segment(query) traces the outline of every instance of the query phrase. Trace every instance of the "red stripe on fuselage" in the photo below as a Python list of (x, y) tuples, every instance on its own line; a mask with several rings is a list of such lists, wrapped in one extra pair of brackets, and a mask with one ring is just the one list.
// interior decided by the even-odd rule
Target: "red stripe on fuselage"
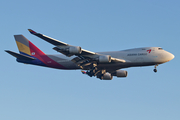
[(40, 60), (41, 61), (46, 65), (49, 67), (53, 68), (62, 69), (68, 69), (66, 68), (55, 61), (50, 58), (43, 52), (32, 43), (29, 41), (29, 45), (31, 54), (31, 56), (33, 56)]

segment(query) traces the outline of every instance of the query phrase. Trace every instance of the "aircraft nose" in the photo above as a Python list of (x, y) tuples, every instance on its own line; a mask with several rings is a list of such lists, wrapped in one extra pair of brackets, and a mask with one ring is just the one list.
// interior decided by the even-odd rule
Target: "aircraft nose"
[(171, 60), (174, 59), (175, 56), (172, 54), (171, 55)]
[(169, 53), (169, 56), (168, 56), (170, 60), (174, 59), (175, 56), (171, 53)]

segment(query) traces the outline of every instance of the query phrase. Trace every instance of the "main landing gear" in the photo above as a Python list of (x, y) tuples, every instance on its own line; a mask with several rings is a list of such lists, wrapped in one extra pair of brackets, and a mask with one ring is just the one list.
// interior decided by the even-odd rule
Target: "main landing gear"
[(156, 68), (158, 65), (159, 64), (155, 65), (155, 67), (153, 71), (156, 73), (157, 72), (157, 68)]
[(86, 72), (86, 74), (90, 76), (90, 77), (95, 76), (97, 76), (95, 75), (99, 72), (97, 68), (97, 64), (96, 63), (92, 63), (91, 66), (91, 70)]
[(97, 68), (97, 64), (92, 64), (92, 68), (88, 71), (87, 70), (86, 74), (91, 77), (93, 76), (97, 76), (96, 77), (102, 80), (103, 78), (103, 76), (106, 72), (106, 70), (99, 69)]

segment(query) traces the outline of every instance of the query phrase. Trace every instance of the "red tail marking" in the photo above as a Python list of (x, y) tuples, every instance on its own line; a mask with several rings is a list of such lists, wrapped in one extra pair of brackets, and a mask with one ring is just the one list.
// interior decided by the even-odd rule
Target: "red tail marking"
[(31, 55), (35, 57), (45, 64), (49, 67), (61, 69), (66, 69), (66, 68), (55, 61), (51, 59), (43, 52), (37, 47), (32, 43), (29, 41), (29, 44)]

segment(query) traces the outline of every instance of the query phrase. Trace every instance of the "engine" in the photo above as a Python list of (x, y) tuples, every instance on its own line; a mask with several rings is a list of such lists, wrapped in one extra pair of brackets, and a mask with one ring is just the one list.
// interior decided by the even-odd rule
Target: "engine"
[(112, 80), (113, 76), (109, 73), (105, 73), (101, 78), (103, 80)]
[(68, 50), (67, 51), (71, 54), (81, 54), (82, 50), (81, 47), (77, 46), (70, 46)]
[(110, 63), (111, 61), (111, 56), (109, 55), (102, 55), (104, 56), (99, 56), (98, 61), (101, 63)]
[(128, 72), (123, 70), (116, 70), (115, 75), (113, 76), (122, 77), (127, 77)]

